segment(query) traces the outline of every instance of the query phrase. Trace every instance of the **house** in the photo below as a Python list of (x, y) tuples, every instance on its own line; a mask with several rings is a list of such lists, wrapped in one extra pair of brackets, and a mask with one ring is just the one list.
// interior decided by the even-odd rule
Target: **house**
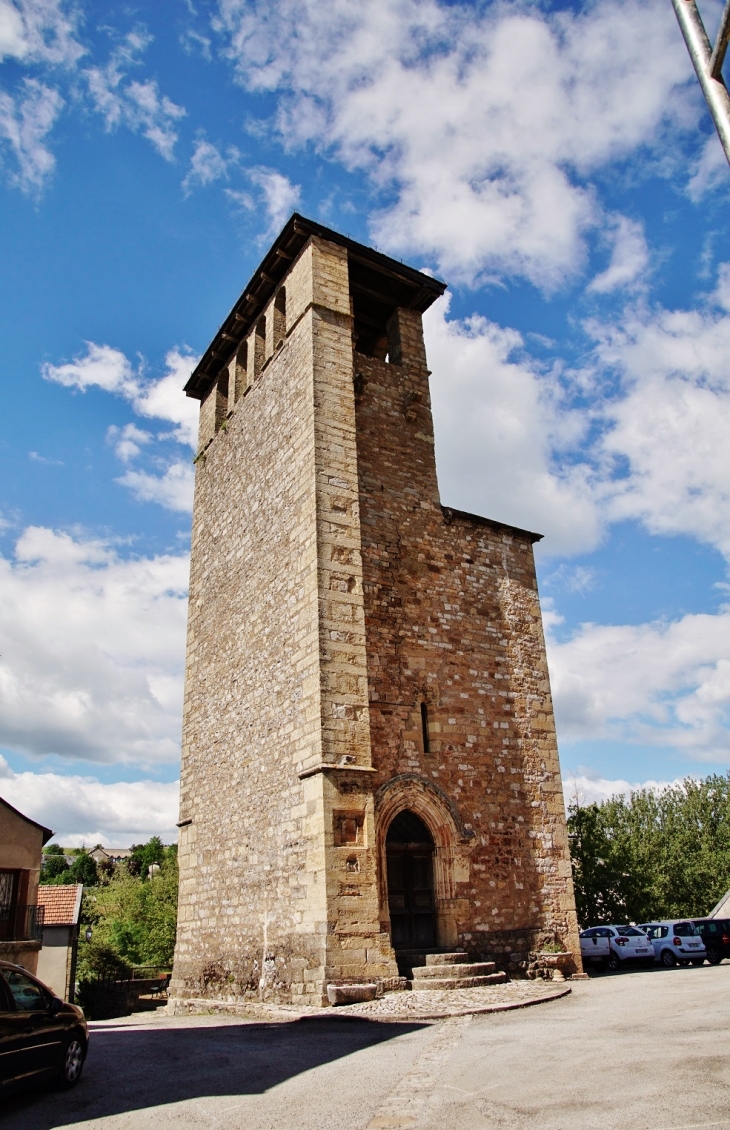
[(38, 905), (44, 909), (43, 922), (42, 947), (38, 956), (37, 975), (46, 984), (62, 999), (72, 999), (75, 977), (79, 930), (79, 920), (83, 887), (82, 883), (56, 886), (40, 886), (38, 892)]
[(95, 860), (98, 865), (110, 864), (116, 864), (128, 860), (132, 853), (132, 848), (105, 848), (101, 845), (97, 845), (94, 849), (89, 852), (90, 856)]
[(52, 831), (22, 814), (0, 797), (0, 958), (20, 964), (35, 974), (42, 942), (43, 908), (38, 906), (37, 897), (43, 847), (53, 835)]

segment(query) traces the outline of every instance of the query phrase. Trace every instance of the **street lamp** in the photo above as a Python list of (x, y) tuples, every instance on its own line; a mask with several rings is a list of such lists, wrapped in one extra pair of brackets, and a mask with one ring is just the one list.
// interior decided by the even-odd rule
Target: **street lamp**
[(671, 0), (701, 87), (709, 108), (726, 157), (730, 163), (730, 96), (721, 74), (730, 38), (730, 0), (726, 0), (714, 48), (711, 45), (695, 0)]

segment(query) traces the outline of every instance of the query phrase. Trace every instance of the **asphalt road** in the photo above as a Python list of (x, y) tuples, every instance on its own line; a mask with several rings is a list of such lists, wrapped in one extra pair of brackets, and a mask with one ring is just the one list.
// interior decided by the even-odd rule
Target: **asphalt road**
[(453, 1019), (433, 1025), (376, 1023), (335, 1017), (269, 1025), (211, 1018), (138, 1018), (96, 1025), (82, 1083), (68, 1094), (47, 1089), (6, 1099), (0, 1121), (3, 1130), (47, 1130), (80, 1126), (92, 1130), (198, 1130), (438, 1130), (628, 1130), (730, 1130), (730, 963), (716, 967), (628, 972), (575, 983), (570, 997), (511, 1013)]

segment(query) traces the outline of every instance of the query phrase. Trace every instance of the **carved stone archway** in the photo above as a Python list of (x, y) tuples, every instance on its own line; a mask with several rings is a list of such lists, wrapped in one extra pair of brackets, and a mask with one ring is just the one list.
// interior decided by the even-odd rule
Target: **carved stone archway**
[(400, 774), (380, 787), (375, 796), (375, 811), (381, 928), (390, 935), (390, 919), (388, 905), (386, 854), (387, 831), (393, 819), (402, 811), (408, 809), (421, 818), (431, 833), (435, 845), (434, 860), (434, 891), (436, 911), (438, 946), (450, 946), (458, 942), (457, 914), (455, 881), (468, 879), (469, 842), (474, 836), (473, 830), (464, 825), (453, 801), (434, 783), (416, 774)]

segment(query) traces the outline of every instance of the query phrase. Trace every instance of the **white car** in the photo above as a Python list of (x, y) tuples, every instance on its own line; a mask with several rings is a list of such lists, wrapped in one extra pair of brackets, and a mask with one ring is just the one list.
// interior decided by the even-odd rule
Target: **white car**
[(587, 929), (580, 933), (580, 945), (581, 955), (584, 967), (589, 965), (596, 969), (605, 969), (611, 955), (610, 942), (613, 933), (609, 927), (602, 926)]
[(580, 934), (581, 954), (584, 962), (588, 962), (598, 967), (606, 967), (613, 971), (620, 969), (626, 962), (633, 961), (649, 964), (654, 963), (654, 953), (651, 942), (643, 930), (633, 926), (604, 926), (591, 928)]
[(703, 939), (693, 922), (685, 920), (677, 920), (642, 925), (641, 929), (646, 931), (651, 940), (656, 958), (662, 965), (669, 967), (679, 964), (685, 966), (691, 963), (698, 966), (702, 965), (707, 955)]

